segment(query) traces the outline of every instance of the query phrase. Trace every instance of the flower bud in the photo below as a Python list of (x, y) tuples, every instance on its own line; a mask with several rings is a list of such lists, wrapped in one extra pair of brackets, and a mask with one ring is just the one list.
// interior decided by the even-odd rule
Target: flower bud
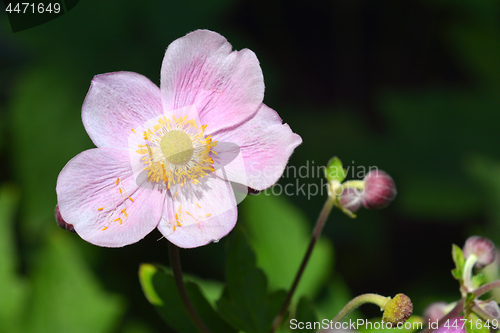
[(355, 212), (361, 207), (362, 201), (362, 193), (358, 190), (355, 188), (344, 188), (342, 191), (339, 202), (340, 206), (354, 213)]
[(72, 224), (69, 224), (64, 221), (60, 213), (60, 211), (58, 205), (56, 205), (55, 210), (55, 218), (58, 225), (60, 227), (66, 230), (71, 232), (76, 233)]
[(424, 311), (423, 316), (427, 323), (434, 323), (446, 315), (446, 309), (449, 305), (445, 302), (436, 302), (429, 305), (428, 305), (426, 309)]
[(466, 241), (463, 250), (464, 258), (467, 259), (471, 254), (475, 254), (478, 258), (475, 267), (479, 269), (485, 266), (490, 264), (494, 261), (496, 252), (494, 243), (490, 240), (486, 238), (478, 236), (470, 236)]
[(366, 175), (364, 179), (365, 185), (364, 190), (364, 194), (362, 197), (362, 203), (365, 208), (372, 209), (378, 209), (386, 207), (395, 197), (397, 193), (395, 185), (393, 180), (386, 172), (376, 169), (378, 170), (372, 170)]
[(252, 188), (248, 187), (247, 186), (247, 191), (249, 195), (258, 195), (262, 192), (260, 190), (256, 190)]
[(389, 302), (385, 307), (382, 319), (384, 323), (391, 323), (393, 327), (403, 323), (410, 317), (413, 311), (413, 306), (409, 297), (401, 293), (398, 294), (392, 299)]
[(466, 331), (465, 329), (466, 325), (463, 325), (463, 317), (456, 317), (447, 322), (446, 327), (442, 325), (439, 329), (434, 331), (434, 333), (465, 333)]
[(497, 302), (493, 300), (489, 301), (479, 301), (481, 300), (477, 301), (477, 305), (487, 314), (491, 317), (497, 319), (497, 321), (500, 317), (500, 310), (499, 306)]

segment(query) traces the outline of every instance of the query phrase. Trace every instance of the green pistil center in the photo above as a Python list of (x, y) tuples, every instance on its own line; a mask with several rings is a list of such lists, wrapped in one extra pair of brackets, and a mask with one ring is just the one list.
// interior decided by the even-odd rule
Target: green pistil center
[(183, 164), (191, 159), (193, 152), (193, 146), (192, 141), (189, 135), (184, 132), (180, 130), (173, 130), (166, 133), (162, 138), (160, 142), (160, 147), (166, 159), (170, 162), (174, 164)]

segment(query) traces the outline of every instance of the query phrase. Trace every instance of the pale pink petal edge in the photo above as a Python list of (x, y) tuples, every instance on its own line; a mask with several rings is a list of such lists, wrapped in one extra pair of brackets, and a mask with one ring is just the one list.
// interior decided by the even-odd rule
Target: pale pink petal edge
[[(133, 179), (126, 152), (108, 148), (95, 148), (80, 153), (67, 163), (59, 175), (57, 182), (56, 189), (60, 213), (65, 222), (72, 225), (79, 236), (90, 243), (100, 246), (109, 247), (120, 247), (134, 243), (143, 238), (157, 226), (161, 217), (165, 197), (160, 192), (138, 187)], [(127, 216), (118, 212), (126, 206)], [(114, 220), (118, 217), (122, 218), (122, 224)], [(113, 210), (113, 205), (118, 206), (118, 210)], [(119, 185), (115, 184), (119, 178)], [(98, 209), (104, 207), (103, 212)], [(133, 198), (133, 203), (129, 198)], [(114, 211), (113, 215), (108, 215)]]
[(82, 107), (82, 120), (85, 128), (91, 139), (97, 147), (105, 147), (119, 149), (127, 149), (127, 137), (132, 133), (132, 129), (143, 124), (150, 119), (163, 114), (160, 89), (145, 76), (131, 72), (114, 72), (94, 76)]
[[(231, 181), (240, 182), (246, 178), (246, 185), (255, 190), (263, 190), (271, 186), (278, 181), (286, 167), (289, 159), (296, 147), (302, 143), (302, 138), (291, 130), (288, 124), (283, 124), (277, 112), (262, 103), (261, 109), (251, 119), (239, 126), (231, 129), (214, 134), (213, 138), (221, 141), (234, 143), (240, 147), (245, 166), (245, 170), (233, 168), (229, 165), (226, 169), (225, 179)], [(216, 174), (221, 177), (221, 173), (219, 170)]]

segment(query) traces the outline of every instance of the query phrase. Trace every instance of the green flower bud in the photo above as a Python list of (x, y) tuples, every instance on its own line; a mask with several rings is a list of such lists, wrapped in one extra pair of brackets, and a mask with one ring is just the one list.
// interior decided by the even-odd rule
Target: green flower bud
[(390, 300), (384, 308), (384, 311), (382, 320), (387, 323), (391, 323), (393, 327), (403, 323), (410, 317), (413, 311), (413, 306), (409, 297), (401, 293)]

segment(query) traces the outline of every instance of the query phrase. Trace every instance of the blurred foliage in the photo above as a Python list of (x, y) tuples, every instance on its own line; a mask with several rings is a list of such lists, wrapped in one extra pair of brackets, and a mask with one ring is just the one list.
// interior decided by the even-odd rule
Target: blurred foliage
[(269, 332), (274, 318), (278, 313), (285, 299), (286, 291), (280, 290), (270, 293), (268, 292), (267, 279), (263, 271), (256, 267), (256, 262), (255, 255), (249, 246), (243, 233), (236, 230), (233, 234), (229, 247), (226, 268), (226, 286), (221, 299), (217, 301), (217, 306), (224, 319), (239, 331), (251, 333), (262, 333)]
[[(411, 297), (418, 315), (430, 301), (458, 299), (459, 294), (449, 272), (452, 267), (450, 244), (461, 245), (469, 234), (482, 234), (500, 243), (500, 146), (496, 140), (500, 102), (498, 91), (500, 80), (500, 2), (493, 0), (330, 1), (294, 2), (279, 0), (151, 1), (147, 2), (83, 0), (67, 14), (43, 25), (13, 35), (3, 10), (0, 19), (0, 159), (0, 332), (117, 332), (136, 333), (165, 332), (165, 327), (141, 292), (136, 270), (141, 262), (166, 262), (166, 245), (156, 233), (138, 244), (122, 249), (100, 249), (84, 243), (80, 238), (57, 229), (53, 216), (56, 178), (65, 163), (78, 153), (93, 146), (81, 123), (80, 108), (94, 74), (124, 70), (139, 72), (159, 84), (159, 71), (164, 51), (171, 41), (201, 27), (224, 34), (237, 50), (248, 46), (259, 56), (266, 80), (266, 103), (278, 111), (282, 118), (304, 141), (291, 158), (290, 168), (280, 182), (282, 186), (292, 183), (295, 195), (286, 198), (265, 195), (245, 199), (240, 208), (240, 222), (255, 253), (257, 266), (267, 275), (270, 291), (288, 288), (308, 241), (311, 227), (326, 196), (321, 173), (310, 173), (335, 155), (343, 160), (348, 179), (354, 178), (361, 167), (378, 166), (394, 177), (399, 193), (393, 205), (381, 212), (361, 211), (355, 221), (333, 211), (294, 301), (306, 295), (297, 312), (309, 318), (308, 302), (315, 307), (319, 320), (331, 317), (353, 295), (370, 292), (392, 295), (403, 291)], [(220, 243), (182, 252), (186, 272), (193, 274), (212, 308), (221, 297), (226, 239)], [(376, 309), (363, 308), (359, 318), (380, 316)], [(293, 174), (306, 164), (308, 175)], [(297, 190), (304, 184), (307, 196)]]
[[(258, 266), (262, 268), (267, 275), (271, 289), (288, 289), (291, 285), (309, 244), (311, 232), (308, 228), (307, 220), (303, 216), (301, 212), (287, 202), (281, 197), (267, 196), (262, 192), (260, 195), (247, 198), (243, 210), (245, 221), (244, 226), (248, 232), (251, 244), (256, 253)], [(333, 272), (333, 249), (331, 243), (326, 239), (322, 238), (317, 243), (294, 297), (296, 301), (302, 296), (307, 296), (313, 299), (318, 295)]]
[(45, 239), (47, 243), (41, 252), (37, 254), (36, 264), (29, 276), (22, 279), (17, 272), (18, 267), (16, 249), (14, 245), (13, 218), (17, 207), (18, 189), (11, 186), (2, 186), (0, 190), (0, 233), (2, 248), (0, 252), (0, 283), (1, 287), (0, 319), (0, 332), (108, 332), (112, 329), (123, 314), (123, 302), (116, 296), (103, 291), (99, 284), (66, 234), (59, 230), (55, 230), (52, 234)]
[[(150, 264), (142, 264), (139, 271), (140, 281), (145, 294), (151, 304), (153, 304), (164, 320), (173, 328), (178, 332), (197, 333), (198, 331), (196, 327), (192, 322), (186, 310), (176, 289), (174, 277), (170, 271), (162, 267), (157, 267)], [(236, 331), (223, 321), (205, 298), (198, 285), (192, 282), (187, 282), (186, 287), (189, 297), (200, 317), (210, 330), (214, 332), (226, 332), (231, 333)]]

